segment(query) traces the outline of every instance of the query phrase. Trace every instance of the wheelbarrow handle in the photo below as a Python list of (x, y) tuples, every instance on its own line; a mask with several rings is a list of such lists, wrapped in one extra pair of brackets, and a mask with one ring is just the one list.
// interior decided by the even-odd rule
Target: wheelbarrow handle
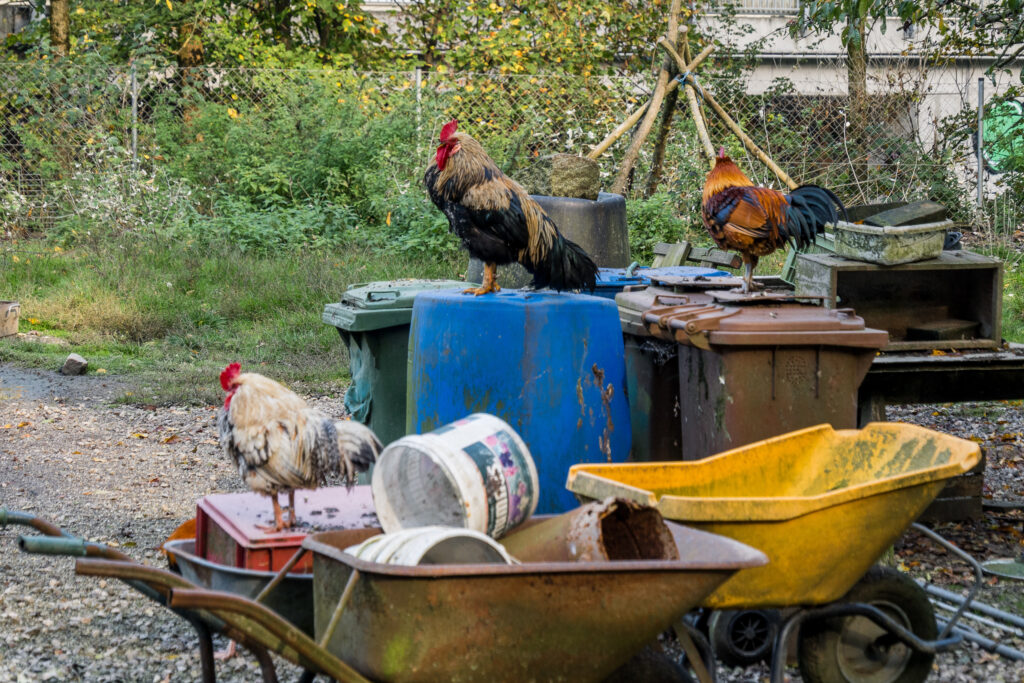
[(130, 557), (105, 545), (86, 541), (80, 538), (57, 536), (30, 536), (20, 535), (18, 539), (18, 546), (22, 551), (33, 554), (39, 554), (84, 557), (89, 556), (132, 561)]
[[(362, 675), (282, 617), (263, 605), (239, 595), (210, 590), (173, 588), (168, 605), (173, 608), (204, 609), (216, 614), (221, 613), (235, 614), (251, 624), (258, 625), (259, 629), (253, 629), (249, 626), (240, 624), (242, 630), (268, 648), (280, 652), (280, 645), (286, 645), (314, 665), (317, 669), (343, 683), (370, 683)], [(262, 634), (269, 634), (272, 640), (264, 640), (268, 637)]]
[(61, 536), (69, 538), (74, 538), (71, 534), (44, 520), (34, 515), (25, 512), (14, 510), (10, 510), (5, 507), (0, 507), (0, 527), (15, 524), (27, 526), (31, 526), (41, 533), (47, 536)]

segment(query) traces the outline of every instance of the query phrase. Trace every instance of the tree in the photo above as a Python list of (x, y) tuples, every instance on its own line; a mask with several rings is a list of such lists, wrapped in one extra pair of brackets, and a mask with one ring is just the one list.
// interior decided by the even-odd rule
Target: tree
[(69, 0), (50, 0), (50, 35), (51, 45), (55, 55), (62, 57), (69, 55), (69, 27), (70, 23)]
[(914, 26), (929, 27), (936, 30), (938, 39), (932, 46), (936, 53), (945, 56), (986, 56), (993, 59), (990, 72), (1016, 65), (1020, 70), (1019, 77), (1024, 84), (1022, 61), (1024, 54), (1024, 0), (826, 0), (807, 0), (801, 3), (801, 13), (790, 27), (793, 36), (805, 30), (828, 33), (838, 24), (844, 24), (841, 39), (848, 52), (851, 72), (851, 96), (854, 89), (862, 93), (858, 64), (867, 60), (866, 45), (867, 33), (876, 25), (885, 33), (890, 19), (897, 18), (899, 27), (904, 29)]
[(408, 0), (399, 19), (401, 29), (400, 48), (429, 66), (442, 65), (457, 71), (492, 71), (504, 73), (533, 73), (546, 68), (584, 76), (605, 71), (620, 65), (648, 66), (655, 39), (663, 29), (669, 0), (522, 0), (515, 2), (508, 0)]

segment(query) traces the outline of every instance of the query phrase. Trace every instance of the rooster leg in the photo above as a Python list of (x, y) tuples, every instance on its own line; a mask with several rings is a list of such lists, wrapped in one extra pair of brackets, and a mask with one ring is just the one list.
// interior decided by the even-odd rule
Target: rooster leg
[(295, 525), (297, 520), (296, 515), (297, 514), (295, 504), (295, 490), (289, 490), (288, 493), (290, 516), (290, 518), (288, 526), (291, 527)]
[(743, 254), (742, 256), (744, 261), (745, 273), (743, 281), (742, 292), (745, 294), (758, 289), (762, 289), (761, 285), (754, 283), (753, 278), (753, 273), (758, 261), (758, 257), (753, 255)]
[(497, 292), (501, 290), (500, 286), (496, 283), (496, 263), (491, 262), (484, 265), (484, 280), (481, 286), (477, 288), (467, 288), (463, 293), (471, 293), (477, 296), (493, 292)]
[(270, 495), (273, 507), (275, 524), (273, 526), (265, 525), (255, 525), (260, 529), (272, 533), (277, 533), (291, 524), (286, 525), (283, 519), (282, 509), (278, 501), (278, 496), (276, 492)]

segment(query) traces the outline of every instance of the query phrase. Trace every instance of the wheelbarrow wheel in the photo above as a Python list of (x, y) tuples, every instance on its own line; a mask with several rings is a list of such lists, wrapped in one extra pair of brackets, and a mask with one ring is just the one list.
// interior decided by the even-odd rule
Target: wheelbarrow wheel
[(712, 613), (708, 621), (708, 632), (713, 645), (716, 658), (727, 665), (745, 667), (763, 660), (770, 658), (780, 619), (777, 611), (745, 609), (746, 610), (717, 610)]
[[(934, 654), (919, 652), (899, 641), (895, 636), (865, 617), (855, 616), (807, 622), (800, 627), (798, 657), (801, 673), (806, 683), (919, 683), (925, 681), (931, 671)], [(934, 612), (925, 592), (912, 580), (894, 569), (875, 565), (840, 601), (846, 603), (858, 602), (873, 605), (922, 639), (935, 640), (937, 633)]]

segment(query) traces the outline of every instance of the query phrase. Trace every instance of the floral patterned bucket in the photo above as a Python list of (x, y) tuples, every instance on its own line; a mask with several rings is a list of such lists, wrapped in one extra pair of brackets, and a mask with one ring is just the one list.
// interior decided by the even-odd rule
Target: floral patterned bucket
[(539, 484), (536, 467), (524, 442), (508, 424), (492, 415), (477, 412), (426, 434), (406, 436), (390, 444), (379, 456), (372, 476), (371, 487), (378, 518), (385, 533), (413, 527), (436, 525), (469, 528), (498, 539), (526, 520), (537, 508)]

